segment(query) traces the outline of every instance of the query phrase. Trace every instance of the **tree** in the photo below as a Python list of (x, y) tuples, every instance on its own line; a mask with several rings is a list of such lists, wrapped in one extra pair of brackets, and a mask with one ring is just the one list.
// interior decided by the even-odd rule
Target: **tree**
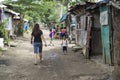
[[(38, 22), (43, 21), (41, 22), (48, 23), (50, 21), (55, 21), (55, 22), (59, 21), (59, 17), (60, 13), (59, 15), (60, 11), (59, 13), (60, 9), (60, 4), (62, 4), (68, 8), (68, 4), (71, 6), (81, 2), (82, 1), (95, 1), (93, 0), (73, 0), (75, 1), (71, 0), (5, 0), (4, 3), (7, 4), (11, 5), (13, 6), (13, 10), (14, 10), (22, 14), (23, 16), (24, 14), (24, 18), (26, 18), (31, 19), (28, 21)], [(29, 15), (32, 14), (34, 15)]]
[(29, 21), (38, 22), (42, 21), (42, 22), (46, 23), (53, 20), (56, 21), (58, 21), (59, 17), (59, 3), (55, 4), (54, 3), (53, 1), (47, 0), (20, 0), (14, 1), (10, 0), (6, 0), (4, 3), (8, 4), (13, 6), (13, 10), (17, 11), (18, 12), (19, 12), (24, 15), (25, 18), (29, 19)]

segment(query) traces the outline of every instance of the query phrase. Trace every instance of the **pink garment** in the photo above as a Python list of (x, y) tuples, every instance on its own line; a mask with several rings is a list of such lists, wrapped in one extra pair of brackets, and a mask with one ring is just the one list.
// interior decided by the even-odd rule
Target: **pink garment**
[(64, 29), (62, 29), (61, 32), (64, 33), (67, 31)]

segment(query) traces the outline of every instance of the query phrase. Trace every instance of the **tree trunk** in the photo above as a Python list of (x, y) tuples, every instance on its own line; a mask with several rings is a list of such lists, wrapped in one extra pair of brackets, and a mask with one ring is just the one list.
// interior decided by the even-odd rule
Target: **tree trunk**
[[(113, 15), (112, 13), (112, 20), (113, 18), (112, 22), (113, 20), (114, 35), (114, 67), (113, 76), (113, 80), (120, 80), (120, 10), (117, 9), (113, 7), (112, 10)], [(119, 1), (120, 0), (118, 0), (118, 1)]]

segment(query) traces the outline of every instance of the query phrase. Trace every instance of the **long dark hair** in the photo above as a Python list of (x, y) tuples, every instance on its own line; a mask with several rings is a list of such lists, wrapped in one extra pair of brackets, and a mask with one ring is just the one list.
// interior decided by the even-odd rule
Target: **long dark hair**
[(36, 35), (41, 32), (40, 27), (38, 23), (37, 22), (34, 26), (32, 33), (35, 35)]

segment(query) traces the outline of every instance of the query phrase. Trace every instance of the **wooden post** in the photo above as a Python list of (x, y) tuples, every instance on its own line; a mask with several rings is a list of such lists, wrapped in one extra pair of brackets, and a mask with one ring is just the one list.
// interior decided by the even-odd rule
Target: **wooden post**
[[(120, 80), (120, 10), (116, 8), (112, 7), (112, 20), (113, 18), (112, 22), (113, 20), (114, 35), (114, 67), (113, 76), (113, 80)], [(118, 0), (117, 0), (115, 1), (120, 1)], [(113, 1), (114, 1), (115, 0), (113, 0)]]

